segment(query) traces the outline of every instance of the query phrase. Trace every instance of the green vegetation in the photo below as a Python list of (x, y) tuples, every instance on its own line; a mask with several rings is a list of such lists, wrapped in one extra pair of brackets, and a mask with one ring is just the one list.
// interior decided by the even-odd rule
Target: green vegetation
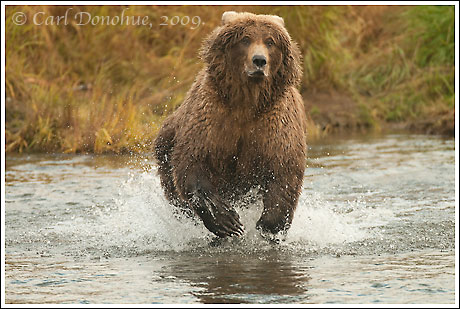
[(369, 107), (379, 110), (377, 115), (385, 121), (393, 122), (413, 120), (439, 116), (435, 113), (445, 114), (452, 111), (452, 127), (454, 122), (453, 112), (454, 104), (454, 77), (455, 73), (454, 60), (454, 7), (438, 6), (421, 6), (408, 8), (400, 8), (400, 13), (395, 16), (387, 15), (380, 16), (381, 22), (385, 25), (392, 24), (379, 32), (380, 38), (373, 38), (372, 46), (362, 55), (356, 58), (349, 75), (350, 87), (356, 95), (369, 96)]
[[(306, 98), (313, 93), (337, 93), (357, 102), (355, 110), (340, 105), (339, 110), (350, 110), (350, 117), (369, 129), (381, 127), (388, 123), (404, 124), (417, 129), (419, 124), (433, 132), (453, 133), (454, 113), (454, 6), (307, 6), (303, 7), (281, 6), (236, 7), (230, 6), (78, 6), (70, 7), (56, 6), (6, 6), (6, 152), (38, 151), (76, 153), (81, 152), (136, 152), (148, 150), (162, 120), (181, 103), (196, 74), (202, 66), (197, 54), (203, 38), (220, 23), (221, 13), (230, 10), (282, 15), (293, 39), (298, 42), (303, 53), (304, 76), (300, 90)], [(92, 25), (78, 26), (73, 17), (79, 12), (88, 12), (93, 16), (121, 16), (123, 9), (125, 16), (148, 16), (151, 26), (115, 25)], [(324, 134), (316, 119), (321, 115), (321, 102), (313, 102), (310, 115), (309, 132), (312, 139)], [(37, 12), (43, 12), (42, 17), (63, 16), (68, 13), (67, 24), (36, 25), (31, 21)], [(199, 16), (202, 22), (194, 29), (192, 24), (161, 26), (164, 16), (185, 18)], [(12, 22), (16, 12), (24, 12), (29, 21), (20, 27)]]

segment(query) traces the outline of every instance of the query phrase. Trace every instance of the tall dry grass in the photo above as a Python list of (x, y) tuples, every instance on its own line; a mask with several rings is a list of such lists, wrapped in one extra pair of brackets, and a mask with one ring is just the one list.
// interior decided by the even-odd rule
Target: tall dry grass
[[(89, 152), (136, 152), (148, 150), (162, 120), (180, 104), (202, 64), (196, 55), (202, 40), (220, 21), (221, 14), (228, 10), (275, 14), (282, 16), (291, 35), (299, 44), (303, 54), (304, 76), (300, 91), (336, 91), (348, 94), (361, 104), (360, 112), (370, 124), (379, 121), (406, 121), (454, 111), (454, 8), (446, 6), (387, 7), (383, 6), (239, 6), (72, 6), (69, 20), (79, 12), (90, 12), (92, 16), (119, 16), (125, 8), (125, 16), (148, 16), (153, 27), (97, 25), (78, 26), (70, 21), (68, 25), (35, 25), (30, 22), (20, 26), (14, 24), (12, 18), (16, 12), (24, 12), (30, 21), (37, 12), (43, 12), (45, 16), (62, 16), (70, 8), (65, 6), (6, 6), (6, 151)], [(199, 16), (202, 22), (196, 29), (186, 26), (161, 26), (162, 16)], [(318, 128), (310, 121), (310, 130), (313, 137)]]
[(378, 9), (373, 18), (367, 22), (363, 22), (363, 26), (374, 32), (368, 37), (361, 37), (358, 43), (365, 48), (358, 48), (349, 67), (349, 72), (345, 77), (355, 96), (367, 101), (369, 108), (376, 110), (375, 114), (384, 121), (394, 122), (412, 120), (419, 118), (432, 117), (433, 114), (451, 112), (454, 108), (454, 77), (455, 73), (454, 56), (454, 6), (418, 6), (408, 7)]

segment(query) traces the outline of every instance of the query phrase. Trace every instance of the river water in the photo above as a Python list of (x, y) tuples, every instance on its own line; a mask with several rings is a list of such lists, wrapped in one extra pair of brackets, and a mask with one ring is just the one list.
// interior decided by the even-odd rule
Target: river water
[(310, 146), (303, 190), (292, 226), (284, 240), (277, 244), (265, 240), (256, 231), (255, 224), (261, 212), (260, 202), (253, 202), (251, 208), (238, 208), (246, 233), (244, 237), (219, 242), (200, 224), (175, 212), (163, 196), (152, 157), (72, 155), (6, 155), (5, 234), (5, 303), (137, 304), (252, 303), (289, 303), (294, 304), (349, 303), (364, 304), (409, 303), (455, 304), (455, 140), (421, 135), (388, 135), (329, 140)]

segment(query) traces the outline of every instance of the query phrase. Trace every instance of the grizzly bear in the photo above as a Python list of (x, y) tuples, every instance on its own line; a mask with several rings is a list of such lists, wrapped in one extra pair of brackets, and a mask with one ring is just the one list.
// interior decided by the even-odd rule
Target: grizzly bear
[(260, 196), (263, 201), (263, 212), (255, 227), (264, 233), (270, 235), (288, 231), (301, 190), (306, 162), (306, 117), (302, 99), (297, 89), (301, 77), (300, 52), (285, 28), (283, 19), (278, 16), (247, 13), (225, 12), (222, 16), (222, 23), (205, 39), (200, 54), (205, 66), (198, 74), (184, 101), (178, 109), (165, 120), (155, 141), (155, 154), (162, 186), (169, 201), (190, 214), (199, 216), (208, 230), (220, 237), (242, 235), (244, 231), (238, 214), (233, 204), (252, 188), (259, 188)]

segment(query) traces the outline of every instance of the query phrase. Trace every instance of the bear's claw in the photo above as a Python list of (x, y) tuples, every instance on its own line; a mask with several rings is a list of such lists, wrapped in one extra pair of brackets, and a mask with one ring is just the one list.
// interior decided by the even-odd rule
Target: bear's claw
[(196, 194), (197, 199), (194, 204), (196, 212), (200, 217), (208, 230), (220, 237), (237, 236), (243, 235), (244, 231), (243, 226), (240, 221), (238, 213), (233, 209), (227, 205), (216, 195), (209, 196), (208, 194), (199, 194)]

